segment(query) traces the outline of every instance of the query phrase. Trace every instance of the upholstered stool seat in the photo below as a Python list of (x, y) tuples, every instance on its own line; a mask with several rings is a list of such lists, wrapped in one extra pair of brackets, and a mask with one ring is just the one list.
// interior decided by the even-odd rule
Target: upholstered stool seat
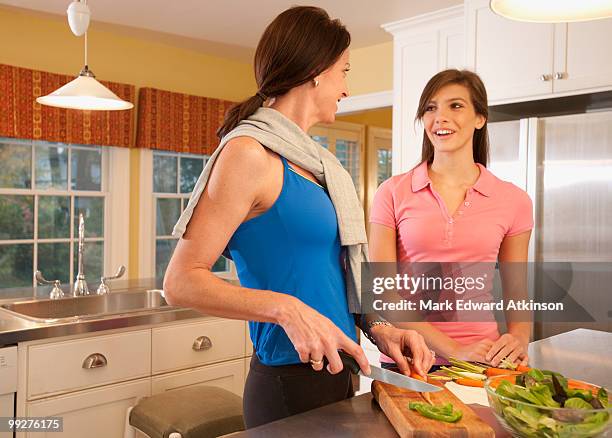
[(242, 412), (242, 398), (226, 390), (210, 386), (193, 386), (162, 393), (141, 399), (131, 410), (129, 414), (129, 425), (153, 438), (211, 438), (245, 429)]

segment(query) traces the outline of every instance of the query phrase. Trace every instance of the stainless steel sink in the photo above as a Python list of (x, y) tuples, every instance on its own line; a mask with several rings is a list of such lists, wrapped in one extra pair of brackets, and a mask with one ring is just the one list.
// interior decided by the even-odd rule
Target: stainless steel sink
[(113, 292), (103, 295), (97, 295), (73, 297), (58, 299), (31, 300), (4, 304), (0, 307), (17, 316), (34, 321), (47, 323), (97, 319), (124, 314), (130, 314), (138, 312), (176, 310), (176, 308), (168, 305), (161, 290), (149, 290), (134, 292)]

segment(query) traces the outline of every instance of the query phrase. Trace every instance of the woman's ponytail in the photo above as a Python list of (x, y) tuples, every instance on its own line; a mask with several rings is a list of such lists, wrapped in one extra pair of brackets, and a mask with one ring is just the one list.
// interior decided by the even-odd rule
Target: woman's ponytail
[(260, 93), (259, 93), (231, 107), (227, 112), (223, 123), (219, 128), (216, 133), (219, 139), (221, 139), (238, 125), (240, 121), (244, 120), (253, 114), (260, 107), (261, 107), (264, 101)]

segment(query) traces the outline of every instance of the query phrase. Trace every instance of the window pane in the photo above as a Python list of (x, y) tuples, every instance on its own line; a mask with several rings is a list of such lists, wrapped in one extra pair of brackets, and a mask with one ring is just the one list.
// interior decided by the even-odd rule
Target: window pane
[(357, 142), (339, 139), (336, 139), (336, 156), (346, 170), (350, 173), (357, 191), (359, 191), (360, 171), (360, 153)]
[(16, 245), (0, 245), (0, 289), (19, 287), (32, 287), (33, 283), (33, 244), (18, 244)]
[(166, 269), (175, 247), (176, 247), (177, 241), (176, 239), (172, 239), (168, 240), (156, 240), (155, 268), (156, 279), (163, 279)]
[[(85, 242), (84, 249), (84, 272), (89, 289), (95, 291), (100, 283), (100, 278), (103, 274), (103, 258), (104, 242)], [(78, 244), (74, 244), (74, 260), (73, 267), (75, 278), (78, 271)]]
[(329, 142), (327, 137), (323, 136), (318, 136), (314, 135), (316, 136), (311, 136), (311, 138), (321, 145), (323, 147), (327, 149), (329, 149)]
[(40, 145), (36, 147), (36, 166), (35, 170), (36, 180), (36, 187), (44, 189), (53, 188), (55, 189), (66, 190), (68, 181), (68, 147), (55, 147)]
[(224, 272), (229, 270), (228, 262), (226, 258), (222, 256), (215, 262), (211, 270), (213, 272)]
[(204, 160), (199, 158), (180, 158), (180, 189), (181, 193), (189, 193), (193, 191), (193, 188), (203, 168)]
[(174, 226), (178, 220), (181, 210), (180, 199), (168, 199), (161, 198), (157, 199), (156, 218), (156, 235), (161, 236), (167, 236), (171, 235)]
[(83, 213), (85, 224), (85, 237), (104, 237), (104, 197), (75, 197), (74, 230), (74, 238), (78, 237), (78, 228), (79, 214)]
[(64, 243), (40, 243), (38, 246), (38, 268), (46, 279), (52, 281), (58, 279), (60, 280), (62, 284), (70, 284), (70, 245), (69, 241)]
[(389, 149), (377, 149), (377, 187), (386, 180), (391, 177), (392, 169), (392, 151)]
[(75, 190), (90, 190), (101, 191), (101, 167), (102, 157), (101, 150), (95, 149), (90, 150), (73, 148), (71, 160), (71, 187)]
[(153, 191), (157, 193), (177, 193), (177, 156), (171, 156), (158, 154), (154, 154), (153, 161)]
[(8, 195), (0, 195), (0, 240), (21, 239), (33, 239), (34, 217), (34, 196)]
[(0, 143), (0, 187), (7, 188), (31, 188), (31, 146), (23, 144), (12, 144)]
[(38, 202), (38, 238), (70, 238), (70, 197), (56, 196), (40, 196)]

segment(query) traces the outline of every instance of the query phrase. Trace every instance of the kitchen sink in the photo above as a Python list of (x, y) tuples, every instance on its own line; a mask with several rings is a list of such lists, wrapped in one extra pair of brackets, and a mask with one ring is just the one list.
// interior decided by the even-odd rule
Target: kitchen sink
[(167, 303), (161, 290), (148, 290), (135, 292), (112, 292), (108, 294), (72, 297), (56, 299), (31, 300), (4, 304), (0, 306), (7, 311), (19, 317), (38, 322), (52, 323), (105, 318), (105, 317), (142, 312), (176, 310)]

